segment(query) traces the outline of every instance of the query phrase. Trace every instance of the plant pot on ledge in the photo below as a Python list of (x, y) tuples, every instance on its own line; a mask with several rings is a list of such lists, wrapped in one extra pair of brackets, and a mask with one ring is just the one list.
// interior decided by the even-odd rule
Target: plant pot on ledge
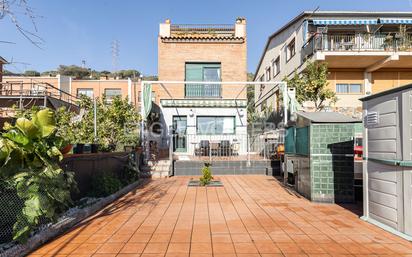
[(68, 144), (68, 145), (61, 149), (60, 148), (60, 152), (64, 155), (67, 154), (72, 150), (73, 146), (72, 144)]
[(79, 143), (75, 145), (73, 149), (73, 153), (76, 154), (83, 154), (84, 152), (84, 144), (79, 144)]
[(98, 153), (99, 145), (97, 144), (91, 144), (91, 153)]

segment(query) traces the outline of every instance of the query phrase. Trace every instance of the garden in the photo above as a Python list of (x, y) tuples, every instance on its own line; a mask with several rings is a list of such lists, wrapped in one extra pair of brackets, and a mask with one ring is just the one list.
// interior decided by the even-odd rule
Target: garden
[(84, 216), (106, 204), (139, 183), (138, 156), (137, 146), (139, 145), (139, 126), (140, 116), (135, 107), (125, 99), (115, 98), (108, 102), (105, 98), (93, 100), (84, 96), (79, 100), (80, 113), (70, 112), (63, 107), (57, 110), (33, 108), (29, 110), (17, 111), (16, 119), (12, 122), (4, 124), (0, 140), (0, 218), (0, 256), (25, 253), (25, 245), (33, 245), (43, 242), (48, 239), (38, 236), (47, 231), (49, 236), (58, 233), (55, 225), (71, 217), (71, 221), (64, 226), (59, 225), (60, 230), (71, 225), (75, 221), (81, 220)]

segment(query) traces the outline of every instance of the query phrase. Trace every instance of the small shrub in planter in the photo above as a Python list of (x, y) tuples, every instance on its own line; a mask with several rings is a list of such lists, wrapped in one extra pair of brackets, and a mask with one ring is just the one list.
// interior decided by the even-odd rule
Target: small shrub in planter
[(113, 175), (109, 173), (105, 173), (105, 174), (98, 176), (94, 176), (92, 179), (91, 186), (91, 190), (89, 194), (90, 196), (97, 197), (105, 197), (110, 195), (118, 191), (122, 188), (122, 184), (120, 180), (116, 177)]
[(199, 181), (201, 186), (205, 186), (209, 185), (213, 178), (210, 167), (210, 163), (205, 163), (203, 168), (202, 169), (202, 177), (200, 177)]

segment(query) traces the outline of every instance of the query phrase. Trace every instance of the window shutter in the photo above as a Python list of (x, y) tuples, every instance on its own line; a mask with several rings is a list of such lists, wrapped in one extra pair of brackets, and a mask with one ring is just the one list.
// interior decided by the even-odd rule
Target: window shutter
[(200, 64), (186, 64), (186, 72), (185, 77), (186, 75), (186, 81), (202, 81), (203, 75), (202, 69), (202, 65)]

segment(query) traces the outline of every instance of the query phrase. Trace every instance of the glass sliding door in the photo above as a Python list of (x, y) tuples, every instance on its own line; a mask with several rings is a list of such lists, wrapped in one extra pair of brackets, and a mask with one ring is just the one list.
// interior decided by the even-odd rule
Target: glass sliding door
[(176, 152), (186, 152), (187, 150), (187, 140), (186, 136), (187, 130), (187, 117), (185, 116), (173, 116), (173, 131), (174, 135), (173, 140), (173, 151)]
[[(217, 82), (221, 81), (221, 63), (185, 63), (185, 81), (198, 81), (213, 82)], [(190, 98), (221, 98), (221, 84), (186, 84), (185, 89), (185, 97)]]

